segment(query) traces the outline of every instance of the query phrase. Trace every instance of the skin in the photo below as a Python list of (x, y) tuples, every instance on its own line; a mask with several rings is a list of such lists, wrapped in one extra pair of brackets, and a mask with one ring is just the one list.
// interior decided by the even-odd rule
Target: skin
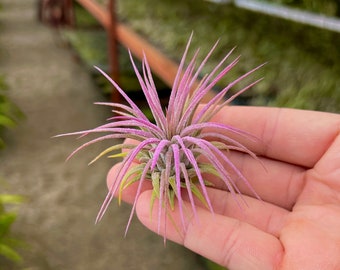
[[(260, 162), (244, 154), (230, 151), (226, 153), (248, 180), (262, 200), (258, 200), (245, 184), (241, 182), (235, 182), (243, 194), (242, 198), (233, 196), (216, 179), (208, 178), (216, 185), (208, 190), (215, 213), (213, 213), (197, 202), (197, 215), (192, 214), (190, 203), (186, 203), (186, 224), (175, 228), (173, 224), (181, 224), (178, 208), (171, 213), (174, 223), (168, 219), (166, 227), (166, 238), (178, 243), (215, 262), (230, 269), (256, 269), (263, 270), (270, 269), (309, 270), (314, 269), (327, 270), (340, 269), (340, 114), (335, 114), (289, 109), (254, 107), (236, 107), (226, 107), (215, 116), (213, 120), (239, 128), (256, 136), (259, 140), (252, 141), (228, 134), (240, 141), (259, 156)], [(150, 184), (144, 184), (142, 192), (137, 201), (136, 212), (139, 219), (147, 228), (163, 235), (164, 225), (157, 231), (157, 214), (158, 206), (156, 201), (150, 219)], [(137, 185), (133, 185), (123, 191), (123, 200), (129, 203), (133, 203)], [(120, 164), (116, 164), (108, 174), (108, 186), (113, 183)]]

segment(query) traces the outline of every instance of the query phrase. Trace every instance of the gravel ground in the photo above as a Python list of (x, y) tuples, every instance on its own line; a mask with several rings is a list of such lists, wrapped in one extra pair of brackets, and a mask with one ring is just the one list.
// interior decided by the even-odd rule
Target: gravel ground
[(112, 164), (106, 159), (91, 166), (86, 166), (94, 154), (101, 150), (104, 145), (98, 145), (78, 155), (67, 163), (63, 161), (78, 144), (73, 138), (52, 139), (52, 135), (94, 127), (103, 122), (109, 114), (107, 110), (91, 104), (104, 99), (94, 85), (86, 69), (76, 62), (69, 49), (61, 40), (56, 31), (40, 24), (36, 20), (36, 2), (32, 0), (1, 0), (3, 9), (0, 13), (0, 74), (4, 74), (10, 89), (10, 96), (26, 115), (26, 119), (15, 129), (7, 133), (7, 148), (0, 152), (0, 177), (8, 181), (8, 187), (0, 186), (6, 192), (18, 193), (26, 196), (26, 202), (20, 207), (18, 219), (12, 231), (29, 245), (20, 251), (24, 259), (23, 264), (12, 269), (40, 270), (53, 269), (71, 270), (104, 269), (204, 269), (198, 256), (179, 246), (169, 242), (164, 248), (162, 238), (153, 234), (140, 225), (135, 219), (126, 238), (123, 236), (130, 209), (127, 205), (119, 207), (114, 203), (99, 225), (94, 225), (94, 220), (100, 205), (106, 193), (105, 175)]

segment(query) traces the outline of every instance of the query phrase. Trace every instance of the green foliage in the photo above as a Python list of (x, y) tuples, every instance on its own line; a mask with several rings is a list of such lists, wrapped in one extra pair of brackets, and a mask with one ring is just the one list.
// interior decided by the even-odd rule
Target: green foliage
[(10, 230), (17, 216), (16, 212), (12, 210), (8, 210), (8, 207), (19, 204), (24, 200), (21, 196), (8, 194), (0, 194), (0, 266), (8, 260), (14, 262), (21, 262), (22, 259), (15, 249), (17, 247), (22, 243), (11, 236)]
[(85, 9), (78, 3), (75, 1), (74, 0), (75, 8), (75, 14), (77, 26), (83, 28), (96, 28), (100, 26), (100, 25), (96, 19)]
[[(17, 215), (12, 209), (12, 206), (18, 204), (22, 202), (22, 197), (17, 195), (5, 194), (1, 193), (0, 196), (0, 269), (2, 269), (1, 266), (7, 262), (5, 261), (19, 262), (22, 260), (20, 256), (15, 249), (21, 242), (11, 236), (11, 229), (12, 225), (16, 219)], [(5, 129), (12, 128), (16, 126), (20, 118), (23, 117), (23, 114), (15, 104), (11, 102), (7, 95), (8, 86), (5, 83), (4, 77), (0, 77), (0, 148), (3, 148), (5, 145), (4, 139), (2, 138), (2, 134)]]
[[(120, 18), (173, 59), (179, 59), (190, 33), (194, 32), (192, 47), (201, 48), (200, 56), (205, 54), (210, 48), (212, 40), (221, 40), (205, 69), (210, 70), (232, 47), (237, 46), (236, 53), (242, 54), (242, 60), (235, 68), (232, 76), (238, 77), (246, 71), (265, 62), (269, 62), (257, 73), (259, 77), (263, 76), (264, 80), (248, 92), (246, 103), (255, 105), (291, 107), (306, 109), (336, 112), (340, 112), (340, 50), (340, 34), (336, 33), (241, 9), (229, 4), (225, 5), (210, 3), (206, 1), (186, 0), (179, 1), (165, 0), (161, 1), (151, 0), (140, 1), (136, 0), (124, 1), (120, 0), (118, 4)], [(221, 80), (220, 88), (228, 84), (228, 80)]]
[(82, 29), (78, 30), (63, 30), (62, 34), (70, 44), (80, 58), (84, 64), (89, 65), (92, 70), (93, 65), (102, 66), (103, 63), (107, 63), (108, 59), (107, 50), (107, 42), (106, 35), (104, 31), (95, 30), (91, 30), (87, 29), (87, 30)]
[(265, 0), (265, 1), (274, 3), (283, 4), (289, 6), (295, 7), (301, 9), (306, 10), (317, 13), (321, 13), (330, 16), (337, 16), (336, 11), (339, 9), (340, 5), (339, 1), (335, 0)]
[(15, 127), (17, 125), (18, 121), (23, 115), (22, 113), (16, 105), (7, 97), (6, 92), (8, 88), (6, 84), (5, 83), (4, 77), (0, 76), (0, 148), (2, 148), (6, 145), (1, 135), (1, 133), (5, 130), (3, 129), (11, 128)]

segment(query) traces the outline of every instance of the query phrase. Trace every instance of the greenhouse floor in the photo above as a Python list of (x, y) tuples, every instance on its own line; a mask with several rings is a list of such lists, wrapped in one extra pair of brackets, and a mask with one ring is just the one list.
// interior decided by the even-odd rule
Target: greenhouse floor
[(51, 138), (57, 134), (89, 128), (102, 124), (110, 113), (104, 108), (92, 104), (105, 99), (94, 84), (87, 69), (78, 62), (56, 30), (40, 24), (37, 20), (35, 0), (2, 0), (0, 14), (0, 74), (4, 75), (9, 88), (10, 97), (24, 113), (25, 117), (15, 129), (6, 132), (6, 148), (0, 152), (0, 173), (1, 181), (0, 192), (7, 192), (24, 195), (25, 202), (18, 207), (18, 217), (13, 229), (13, 235), (23, 241), (26, 245), (18, 250), (23, 258), (23, 264), (15, 266), (9, 266), (5, 269), (48, 270), (59, 270), (156, 269), (204, 269), (203, 263), (198, 256), (175, 244), (168, 242), (165, 248), (162, 238), (148, 231), (135, 218), (125, 239), (124, 232), (130, 211), (130, 206), (113, 203), (103, 220), (94, 226), (95, 217), (107, 190), (105, 180), (107, 172), (112, 165), (112, 161), (104, 159), (91, 166), (86, 165), (104, 145), (98, 145), (83, 151), (66, 163), (64, 162), (69, 153), (81, 143), (73, 138)]

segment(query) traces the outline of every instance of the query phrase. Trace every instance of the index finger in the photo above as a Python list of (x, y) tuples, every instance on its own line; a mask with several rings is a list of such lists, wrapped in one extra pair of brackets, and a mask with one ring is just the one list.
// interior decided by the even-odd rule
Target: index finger
[(258, 107), (227, 106), (213, 117), (212, 121), (218, 122), (236, 127), (253, 135), (259, 139), (259, 141), (251, 141), (244, 138), (237, 139), (252, 151), (259, 155), (297, 165), (311, 168), (321, 158), (337, 135), (340, 118), (339, 114), (294, 109), (282, 108)]

